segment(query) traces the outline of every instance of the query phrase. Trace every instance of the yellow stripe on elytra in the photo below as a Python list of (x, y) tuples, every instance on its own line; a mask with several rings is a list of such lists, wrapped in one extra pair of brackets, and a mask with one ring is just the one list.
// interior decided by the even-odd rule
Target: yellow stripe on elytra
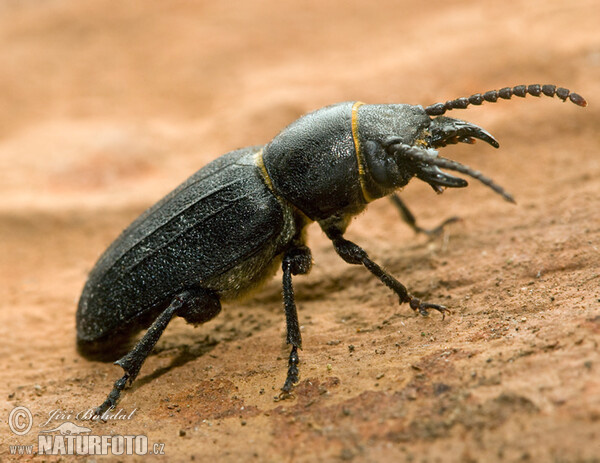
[(352, 107), (352, 114), (351, 121), (352, 135), (354, 143), (358, 166), (359, 177), (359, 181), (362, 193), (364, 198), (366, 202), (370, 202), (374, 199), (368, 194), (365, 181), (365, 171), (363, 161), (362, 153), (360, 148), (360, 144), (358, 136), (358, 108), (365, 103), (359, 102), (355, 102)]
[(274, 187), (271, 179), (268, 173), (264, 164), (263, 157), (263, 150), (262, 148), (254, 155), (255, 163), (259, 168), (265, 182), (270, 190), (275, 193)]

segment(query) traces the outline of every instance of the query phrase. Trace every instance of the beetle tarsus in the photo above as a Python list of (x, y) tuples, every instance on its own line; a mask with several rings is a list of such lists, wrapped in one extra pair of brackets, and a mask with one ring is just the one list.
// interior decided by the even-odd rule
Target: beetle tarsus
[(281, 390), (281, 394), (279, 395), (279, 399), (286, 399), (290, 397), (293, 386), (299, 382), (299, 368), (298, 370), (299, 359), (296, 346), (293, 346), (291, 350), (288, 362), (288, 370), (286, 379), (284, 385)]
[(418, 234), (424, 234), (431, 238), (434, 238), (440, 235), (444, 230), (445, 226), (463, 220), (459, 217), (455, 216), (446, 219), (436, 227), (429, 229), (421, 227), (417, 224), (415, 217), (406, 204), (400, 197), (398, 194), (395, 193), (389, 196), (390, 199), (398, 209), (404, 222), (409, 225), (414, 232)]
[(121, 392), (125, 388), (127, 384), (130, 376), (126, 374), (114, 383), (113, 390), (109, 394), (106, 400), (98, 407), (94, 411), (94, 413), (90, 419), (102, 419), (102, 415), (110, 409), (115, 407), (120, 397)]
[(452, 312), (448, 309), (445, 306), (426, 302), (422, 302), (420, 299), (410, 295), (409, 305), (415, 312), (419, 312), (420, 315), (425, 317), (429, 315), (428, 309), (438, 310), (442, 315), (442, 320), (444, 320), (446, 314), (451, 314)]
[(458, 222), (462, 220), (459, 216), (453, 216), (446, 219), (436, 227), (430, 229), (426, 229), (418, 226), (415, 227), (415, 231), (426, 235), (429, 237), (433, 238), (441, 235), (447, 225)]

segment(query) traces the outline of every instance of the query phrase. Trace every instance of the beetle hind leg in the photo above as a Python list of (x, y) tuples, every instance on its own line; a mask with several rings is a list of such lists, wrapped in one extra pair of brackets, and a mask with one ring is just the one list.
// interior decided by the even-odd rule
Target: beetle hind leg
[(182, 292), (174, 297), (169, 305), (155, 320), (145, 334), (131, 350), (114, 364), (121, 366), (126, 373), (115, 382), (112, 390), (106, 399), (94, 412), (94, 416), (102, 416), (106, 411), (115, 406), (125, 386), (131, 385), (136, 378), (144, 362), (151, 352), (174, 315), (182, 316), (187, 321), (191, 323), (201, 323), (207, 321), (217, 315), (221, 308), (219, 298), (212, 292), (199, 288), (195, 288)]
[(298, 366), (299, 362), (298, 349), (302, 349), (302, 343), (292, 283), (292, 275), (307, 274), (310, 270), (312, 263), (311, 253), (308, 247), (302, 245), (298, 245), (286, 251), (282, 260), (283, 278), (283, 287), (284, 307), (286, 318), (287, 335), (286, 338), (287, 343), (292, 345), (288, 363), (288, 370), (286, 379), (279, 398), (283, 399), (289, 397), (291, 391), (294, 385), (299, 382), (299, 371)]

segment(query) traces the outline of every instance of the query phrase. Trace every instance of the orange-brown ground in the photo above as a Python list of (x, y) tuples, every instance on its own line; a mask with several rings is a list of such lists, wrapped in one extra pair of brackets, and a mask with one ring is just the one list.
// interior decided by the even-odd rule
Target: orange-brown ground
[[(236, 147), (264, 143), (302, 113), (338, 101), (430, 103), (507, 85), (554, 82), (582, 93), (590, 103), (586, 109), (546, 98), (490, 104), (451, 115), (484, 125), (503, 145), (498, 152), (482, 144), (447, 148), (444, 154), (484, 171), (515, 194), (519, 205), (513, 207), (473, 180), (470, 188), (437, 196), (425, 185), (411, 184), (403, 195), (425, 226), (455, 214), (465, 219), (433, 242), (413, 235), (387, 201), (378, 201), (353, 223), (348, 235), (418, 295), (450, 306), (453, 316), (417, 318), (364, 269), (344, 264), (317, 227), (309, 235), (315, 262), (311, 275), (294, 279), (305, 347), (301, 354), (301, 381), (292, 400), (273, 401), (285, 377), (287, 355), (279, 275), (251, 300), (228, 305), (217, 319), (197, 329), (175, 319), (120, 404), (126, 412), (137, 409), (131, 421), (86, 424), (97, 434), (146, 434), (151, 442), (164, 442), (165, 461), (229, 461), (599, 461), (600, 455), (600, 159), (599, 152), (600, 6), (597, 1), (425, 2), (245, 2), (117, 2), (106, 0), (0, 1), (0, 374), (0, 460), (10, 460), (9, 445), (35, 443), (40, 425), (52, 410), (79, 411), (99, 404), (121, 372), (115, 365), (86, 361), (75, 352), (75, 306), (87, 273), (103, 249), (140, 212), (210, 160)], [(23, 405), (33, 412), (34, 428), (24, 437), (13, 435), (6, 424), (10, 410)]]

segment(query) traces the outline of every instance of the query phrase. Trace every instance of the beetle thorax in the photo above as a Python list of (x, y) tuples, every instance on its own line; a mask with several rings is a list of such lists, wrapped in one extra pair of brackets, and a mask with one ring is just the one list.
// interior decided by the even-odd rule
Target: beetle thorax
[(351, 126), (352, 103), (348, 102), (326, 107), (302, 117), (286, 128), (264, 148), (263, 157), (264, 166), (272, 184), (274, 193), (288, 201), (312, 220), (322, 220), (335, 215), (355, 214), (364, 209), (365, 203), (359, 180), (359, 170)]
[(382, 105), (365, 105), (355, 104), (353, 111), (353, 132), (355, 140), (357, 156), (361, 172), (361, 185), (364, 197), (369, 201), (389, 195), (394, 191), (406, 185), (415, 174), (409, 163), (404, 162), (391, 154), (386, 148), (392, 140), (412, 146), (426, 146), (427, 130), (431, 123), (431, 119), (426, 115), (422, 107), (404, 104)]

